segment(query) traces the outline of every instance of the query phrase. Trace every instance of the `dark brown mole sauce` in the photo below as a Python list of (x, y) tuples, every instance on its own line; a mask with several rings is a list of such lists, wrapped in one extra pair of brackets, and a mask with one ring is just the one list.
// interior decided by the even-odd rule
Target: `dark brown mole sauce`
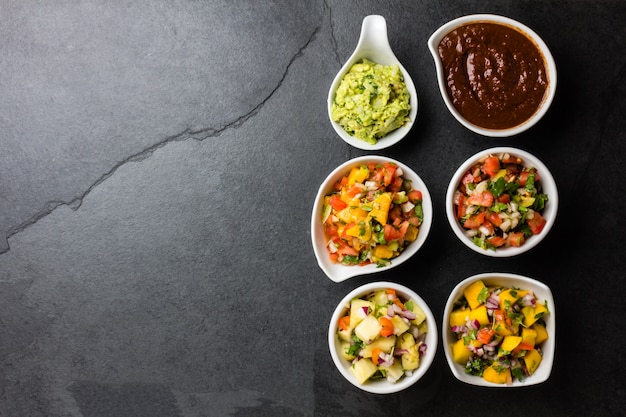
[(438, 49), (447, 81), (447, 92), (458, 112), (471, 123), (484, 128), (493, 129), (506, 129), (522, 124), (534, 114), (543, 100), (548, 83), (544, 59), (537, 46), (523, 34), (508, 26), (492, 23), (474, 23), (457, 28), (446, 35), (440, 43)]

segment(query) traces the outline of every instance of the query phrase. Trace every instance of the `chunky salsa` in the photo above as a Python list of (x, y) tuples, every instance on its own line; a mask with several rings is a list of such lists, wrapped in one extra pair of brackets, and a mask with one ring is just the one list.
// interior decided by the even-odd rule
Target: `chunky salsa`
[(392, 259), (398, 256), (409, 244), (417, 239), (419, 228), (423, 220), (422, 197), (421, 191), (412, 188), (411, 181), (404, 178), (402, 169), (392, 162), (379, 163), (371, 162), (353, 168), (334, 185), (334, 191), (325, 196), (322, 222), (327, 239), (327, 249), (332, 262), (350, 265), (365, 265), (373, 263), (382, 266), (388, 265)]
[(455, 362), (464, 366), (467, 374), (479, 376), (490, 382), (498, 384), (511, 384), (514, 379), (521, 381), (535, 372), (541, 363), (543, 356), (541, 346), (549, 337), (544, 319), (549, 313), (547, 302), (538, 300), (532, 291), (517, 288), (495, 287), (488, 287), (481, 279), (471, 284), (464, 290), (464, 294), (456, 303), (448, 319), (449, 329), (456, 337), (456, 341), (451, 345), (452, 356)]
[(337, 324), (337, 335), (343, 358), (351, 363), (350, 371), (360, 385), (371, 380), (385, 379), (390, 382), (395, 383), (403, 377), (410, 375), (419, 368), (421, 360), (427, 349), (425, 342), (428, 329), (425, 311), (413, 300), (404, 298), (390, 288), (375, 291), (363, 297), (351, 300), (348, 312), (340, 318)]
[(484, 249), (492, 249), (522, 246), (528, 238), (541, 232), (546, 224), (546, 219), (542, 216), (548, 196), (542, 192), (539, 174), (535, 168), (523, 166), (523, 159), (506, 154), (490, 155), (474, 165), (464, 174), (454, 196), (454, 207), (457, 221), (466, 229), (465, 234), (478, 246)]

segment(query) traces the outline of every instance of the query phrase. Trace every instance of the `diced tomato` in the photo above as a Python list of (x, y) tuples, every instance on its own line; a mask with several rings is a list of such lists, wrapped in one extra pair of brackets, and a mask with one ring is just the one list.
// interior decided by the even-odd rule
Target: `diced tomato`
[(384, 177), (383, 182), (385, 186), (389, 186), (392, 182), (394, 180), (395, 174), (397, 167), (396, 165), (390, 163), (386, 163), (383, 165)]
[(524, 235), (522, 232), (510, 232), (508, 236), (508, 242), (509, 246), (518, 247), (522, 245), (523, 244), (525, 240)]
[(395, 240), (401, 239), (403, 236), (400, 231), (393, 226), (387, 223), (384, 227), (384, 239), (388, 242)]
[(505, 193), (502, 193), (498, 198), (498, 202), (506, 204), (510, 202), (510, 195)]
[(482, 343), (485, 344), (489, 343), (491, 341), (495, 334), (495, 330), (491, 329), (487, 327), (482, 327), (484, 328), (479, 329), (476, 335), (477, 340)]
[(393, 223), (396, 219), (401, 219), (402, 217), (402, 211), (400, 207), (401, 206), (393, 205), (389, 212), (388, 216), (389, 220)]
[(415, 204), (422, 201), (423, 195), (422, 197), (422, 192), (418, 190), (411, 190), (408, 195), (409, 201), (414, 204)]
[(500, 236), (492, 236), (487, 239), (487, 242), (495, 247), (499, 247), (504, 245), (505, 244), (507, 240), (504, 238)]
[(521, 186), (524, 187), (526, 184), (527, 180), (529, 176), (529, 172), (527, 171), (522, 171), (519, 175), (518, 180)]
[(491, 156), (487, 158), (486, 158), (484, 162), (482, 167), (482, 171), (486, 174), (492, 177), (496, 175), (499, 172), (500, 168), (500, 161), (498, 157), (496, 156)]
[(358, 194), (362, 193), (363, 191), (364, 190), (356, 185), (352, 185), (351, 187), (346, 190), (346, 195), (348, 195), (350, 197), (354, 197)]
[(396, 176), (393, 180), (388, 186), (388, 190), (393, 192), (397, 192), (401, 190), (402, 188), (403, 181), (402, 177)]
[(488, 230), (488, 235), (492, 236), (495, 232), (494, 226), (488, 221), (485, 221), (481, 226), (483, 228)]
[(420, 220), (419, 218), (415, 216), (410, 216), (407, 221), (412, 225), (416, 227), (418, 227), (420, 224)]
[(492, 225), (497, 227), (501, 225), (502, 224), (502, 220), (498, 214), (494, 212), (490, 211), (486, 214), (486, 218)]
[(503, 310), (499, 309), (495, 309), (497, 310), (494, 310), (494, 319), (497, 321), (504, 321), (504, 314)]
[(337, 226), (331, 223), (332, 224), (325, 224), (324, 226), (325, 228), (325, 232), (328, 237), (333, 237), (338, 235), (338, 233)]
[(340, 211), (348, 207), (348, 204), (342, 200), (337, 194), (330, 196), (329, 203), (333, 209)]
[(337, 263), (338, 261), (339, 254), (337, 253), (329, 253), (329, 258), (332, 263)]
[(384, 316), (383, 316), (379, 318), (379, 322), (382, 327), (381, 332), (380, 330), (380, 335), (384, 337), (388, 337), (392, 335), (394, 330), (394, 326), (392, 321), (386, 317)]
[(457, 220), (465, 215), (465, 202), (466, 198), (464, 194), (461, 193), (459, 197), (459, 200), (457, 208)]
[(527, 223), (530, 229), (534, 235), (541, 233), (547, 222), (543, 216), (537, 212), (535, 211), (532, 219), (527, 219)]
[(481, 212), (469, 217), (464, 223), (464, 227), (468, 229), (476, 229), (481, 226), (484, 222), (485, 214), (484, 212)]
[(345, 176), (340, 179), (342, 180), (337, 181), (334, 186), (335, 190), (339, 191), (340, 190), (346, 185), (348, 184), (348, 178), (349, 177)]
[(406, 234), (410, 224), (409, 221), (404, 220), (406, 221), (402, 222), (400, 226), (399, 227), (399, 231), (402, 239), (403, 238), (404, 238)]
[(332, 244), (335, 244), (337, 248), (337, 253), (341, 255), (355, 256), (359, 256), (359, 252), (355, 249), (350, 246), (340, 238), (336, 237), (336, 238), (332, 239)]
[(490, 207), (493, 203), (494, 199), (493, 195), (488, 191), (484, 191), (480, 193), (474, 193), (467, 198), (467, 204), (472, 205), (476, 205), (486, 207)]

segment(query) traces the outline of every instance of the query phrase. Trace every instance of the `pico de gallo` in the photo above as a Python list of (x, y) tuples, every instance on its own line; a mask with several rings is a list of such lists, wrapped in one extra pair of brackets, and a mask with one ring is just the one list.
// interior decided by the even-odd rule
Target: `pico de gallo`
[(500, 155), (490, 155), (474, 165), (462, 176), (461, 181), (453, 197), (456, 220), (466, 229), (465, 234), (478, 246), (484, 249), (492, 249), (522, 246), (529, 237), (541, 233), (546, 224), (546, 219), (542, 216), (548, 196), (542, 192), (539, 174), (535, 168), (523, 166), (523, 159), (504, 153)]
[(511, 384), (515, 378), (520, 381), (536, 372), (543, 358), (542, 345), (550, 336), (546, 329), (545, 316), (550, 314), (547, 302), (538, 300), (532, 291), (522, 289), (493, 286), (487, 286), (481, 279), (469, 285), (464, 291), (463, 295), (455, 304), (449, 318), (449, 329), (457, 337), (451, 348), (453, 360), (464, 367), (467, 374), (478, 376), (489, 382), (500, 384)]
[(333, 192), (325, 196), (322, 220), (327, 241), (327, 249), (332, 262), (348, 265), (360, 265), (375, 264), (379, 266), (386, 266), (395, 258), (412, 242), (416, 240), (423, 220), (422, 191), (413, 188), (410, 180), (404, 178), (402, 169), (392, 162), (377, 163), (372, 162), (354, 167), (335, 183)]

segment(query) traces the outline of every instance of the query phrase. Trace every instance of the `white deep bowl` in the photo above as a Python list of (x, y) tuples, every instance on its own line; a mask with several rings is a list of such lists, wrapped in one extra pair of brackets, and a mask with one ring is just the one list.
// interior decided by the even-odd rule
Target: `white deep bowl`
[[(450, 112), (463, 126), (476, 133), (491, 137), (509, 137), (523, 132), (535, 125), (547, 112), (554, 98), (557, 84), (557, 71), (554, 59), (548, 47), (538, 34), (525, 25), (517, 21), (503, 16), (490, 14), (476, 14), (459, 17), (443, 25), (432, 34), (428, 41), (428, 47), (434, 59), (440, 92), (445, 103)], [(450, 32), (462, 26), (473, 23), (487, 23), (485, 22), (505, 25), (513, 28), (525, 35), (537, 46), (544, 57), (548, 80), (548, 85), (543, 101), (535, 113), (527, 120), (521, 124), (507, 129), (489, 129), (478, 126), (466, 120), (455, 108), (446, 90), (446, 77), (442, 63), (438, 53), (438, 46), (442, 39)]]
[[(413, 170), (403, 163), (387, 157), (371, 155), (354, 158), (342, 164), (330, 173), (320, 186), (313, 207), (311, 219), (311, 235), (313, 248), (319, 266), (330, 279), (336, 282), (340, 282), (352, 277), (384, 271), (397, 266), (406, 261), (418, 251), (424, 244), (431, 228), (433, 215), (432, 199), (426, 185), (418, 175)], [(325, 235), (322, 220), (324, 197), (333, 191), (333, 185), (350, 171), (352, 167), (359, 166), (369, 162), (379, 163), (392, 162), (402, 169), (404, 178), (411, 180), (413, 188), (422, 191), (423, 222), (419, 227), (419, 231), (417, 239), (409, 244), (405, 250), (397, 257), (391, 260), (389, 265), (382, 267), (372, 264), (363, 266), (345, 265), (331, 262), (327, 248), (328, 241)]]
[[(543, 162), (533, 155), (520, 149), (511, 147), (496, 147), (481, 151), (469, 158), (457, 169), (450, 182), (447, 190), (445, 202), (447, 218), (452, 230), (462, 243), (471, 249), (484, 255), (495, 257), (510, 257), (526, 252), (540, 243), (550, 231), (557, 217), (558, 205), (559, 198), (556, 183), (552, 175)], [(474, 244), (471, 238), (465, 235), (466, 229), (455, 219), (454, 194), (465, 172), (476, 163), (491, 155), (498, 155), (504, 153), (522, 158), (524, 166), (536, 168), (540, 178), (539, 182), (548, 198), (542, 216), (546, 219), (546, 224), (540, 234), (531, 236), (519, 247), (499, 248), (495, 250), (481, 248)]]
[[(461, 281), (452, 291), (447, 301), (444, 311), (441, 329), (443, 345), (447, 362), (454, 376), (459, 380), (468, 384), (489, 387), (499, 387), (503, 388), (535, 385), (546, 381), (550, 376), (554, 360), (556, 340), (556, 312), (554, 299), (550, 288), (541, 282), (528, 277), (507, 273), (484, 273), (472, 276)], [(525, 378), (521, 382), (515, 379), (511, 385), (491, 383), (478, 376), (466, 374), (464, 367), (454, 361), (451, 348), (456, 339), (449, 327), (449, 317), (455, 303), (463, 294), (464, 289), (477, 280), (482, 280), (486, 286), (494, 286), (513, 287), (533, 291), (538, 300), (546, 300), (549, 313), (543, 317), (549, 337), (542, 345), (543, 358), (539, 366), (533, 375)]]
[[(424, 300), (414, 291), (403, 285), (390, 282), (373, 282), (359, 287), (347, 294), (337, 306), (331, 318), (329, 327), (328, 338), (330, 354), (340, 373), (353, 385), (367, 392), (379, 394), (388, 394), (403, 390), (414, 384), (423, 377), (433, 362), (437, 349), (438, 335), (436, 322), (431, 310)], [(350, 362), (343, 359), (337, 334), (337, 327), (339, 318), (347, 314), (352, 299), (362, 297), (374, 291), (388, 288), (394, 288), (399, 296), (412, 299), (420, 306), (426, 315), (426, 320), (429, 328), (425, 341), (427, 348), (425, 355), (421, 359), (419, 367), (409, 376), (404, 376), (399, 381), (392, 383), (385, 380), (368, 381), (363, 384), (359, 384), (349, 370)]]

